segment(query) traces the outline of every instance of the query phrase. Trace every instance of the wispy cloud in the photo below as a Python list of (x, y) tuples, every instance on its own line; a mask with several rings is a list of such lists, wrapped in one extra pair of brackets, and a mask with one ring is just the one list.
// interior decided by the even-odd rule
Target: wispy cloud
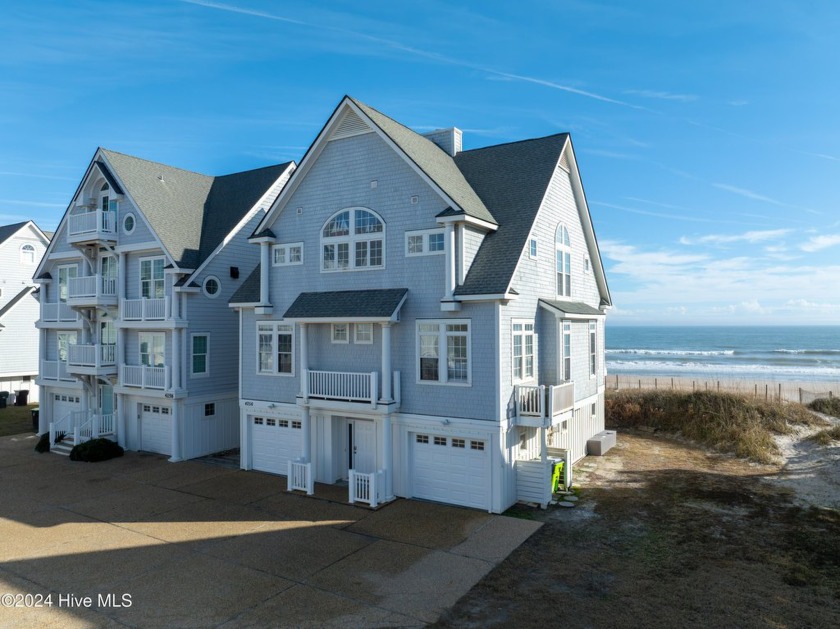
[(664, 91), (648, 90), (625, 90), (624, 94), (639, 96), (645, 98), (655, 99), (669, 101), (689, 102), (698, 100), (698, 96), (690, 94), (681, 94)]
[(720, 223), (719, 220), (705, 218), (698, 216), (690, 216), (651, 211), (614, 204), (606, 202), (593, 201), (589, 203), (592, 206), (599, 206), (618, 210), (635, 214), (682, 221), (708, 223)]
[(22, 206), (26, 206), (46, 208), (59, 208), (64, 209), (67, 205), (58, 203), (48, 203), (25, 200), (5, 199), (0, 199), (0, 204)]
[(763, 242), (770, 240), (776, 240), (790, 233), (791, 229), (778, 229), (774, 230), (762, 230), (750, 231), (739, 234), (711, 234), (695, 238), (687, 237), (684, 236), (680, 238), (680, 244), (688, 245), (707, 244), (726, 244), (744, 242), (752, 244)]
[(732, 185), (720, 183), (713, 183), (712, 186), (719, 189), (753, 200), (764, 202), (780, 206), (785, 206), (787, 205), (777, 200), (744, 188), (738, 187)]
[(811, 237), (808, 241), (800, 246), (803, 251), (810, 252), (814, 252), (835, 246), (840, 245), (840, 234), (826, 234)]

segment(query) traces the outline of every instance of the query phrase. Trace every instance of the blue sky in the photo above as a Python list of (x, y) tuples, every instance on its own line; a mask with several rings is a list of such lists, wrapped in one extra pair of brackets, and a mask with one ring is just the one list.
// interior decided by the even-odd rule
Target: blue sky
[(458, 125), (468, 148), (571, 131), (614, 302), (609, 324), (803, 324), (840, 322), (840, 81), (836, 81), (840, 51), (840, 5), (830, 0), (802, 3), (771, 0), (700, 3), (647, 0), (485, 2), (271, 2), (255, 0), (33, 1), (5, 0), (0, 15), (0, 224), (33, 218), (44, 230), (56, 227), (97, 145), (207, 174), (222, 174), (294, 159), (298, 161), (342, 96), (348, 93), (419, 131)]

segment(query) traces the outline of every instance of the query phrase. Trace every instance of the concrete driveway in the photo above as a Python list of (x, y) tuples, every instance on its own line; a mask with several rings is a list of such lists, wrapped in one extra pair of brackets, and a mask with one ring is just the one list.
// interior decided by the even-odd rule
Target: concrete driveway
[(73, 462), (53, 454), (36, 454), (34, 436), (0, 437), (0, 626), (70, 627), (75, 626), (339, 626), (343, 627), (418, 626), (432, 622), (537, 529), (539, 523), (411, 500), (398, 500), (375, 511), (329, 501), (285, 493), (285, 478), (194, 462), (171, 464), (159, 455), (128, 453), (122, 458), (100, 463)]

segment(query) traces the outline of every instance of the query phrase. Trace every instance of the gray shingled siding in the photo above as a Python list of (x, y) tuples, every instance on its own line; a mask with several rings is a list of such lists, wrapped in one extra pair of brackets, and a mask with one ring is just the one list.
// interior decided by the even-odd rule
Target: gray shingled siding
[(468, 273), (485, 237), (484, 233), (476, 229), (469, 227), (464, 228), (463, 243), (465, 275)]
[[(152, 232), (149, 227), (147, 220), (126, 197), (119, 204), (118, 215), (119, 237), (119, 245), (131, 245), (141, 243), (157, 242)], [(129, 213), (133, 214), (135, 218), (135, 226), (133, 231), (129, 235), (123, 228), (123, 223), (124, 219)]]

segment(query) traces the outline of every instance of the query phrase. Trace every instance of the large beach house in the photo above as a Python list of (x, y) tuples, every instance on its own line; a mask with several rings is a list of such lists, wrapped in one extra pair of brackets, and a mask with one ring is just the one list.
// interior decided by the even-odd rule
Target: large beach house
[(100, 148), (96, 151), (34, 276), (40, 287), (40, 372), (37, 382), (42, 388), (39, 432), (65, 436), (53, 449), (66, 451), (77, 440), (108, 435), (128, 449), (164, 453), (177, 462), (239, 445), (237, 319), (226, 304), (260, 256), (246, 241), (295, 168), (293, 162), (214, 178)]
[(250, 236), (260, 260), (229, 302), (239, 313), (241, 444), (241, 467), (286, 475), (290, 487), (312, 493), (314, 483), (348, 483), (349, 499), (376, 504), (401, 495), (501, 512), (519, 499), (545, 503), (551, 469), (546, 453), (550, 446), (568, 451), (571, 461), (586, 455), (586, 440), (603, 430), (605, 314), (611, 300), (570, 137), (562, 134), (463, 151), (460, 130), (452, 128), (420, 134), (351, 97), (343, 98), (287, 183)]

